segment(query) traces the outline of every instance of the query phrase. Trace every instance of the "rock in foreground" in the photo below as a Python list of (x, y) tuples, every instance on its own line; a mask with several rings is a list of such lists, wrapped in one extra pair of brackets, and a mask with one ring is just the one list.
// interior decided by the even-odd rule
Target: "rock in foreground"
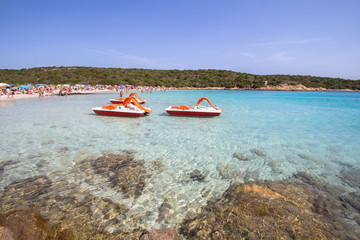
[(344, 217), (346, 209), (342, 206), (340, 201), (329, 193), (320, 190), (313, 186), (300, 181), (290, 182), (269, 182), (271, 181), (245, 184), (237, 183), (228, 188), (221, 198), (217, 201), (208, 203), (203, 209), (201, 214), (193, 218), (184, 220), (180, 227), (180, 233), (184, 235), (187, 239), (357, 239), (359, 232), (359, 226), (352, 225), (345, 222)]
[(0, 214), (0, 224), (1, 228), (0, 235), (1, 239), (12, 239), (16, 240), (19, 239), (29, 240), (50, 239), (54, 239), (71, 240), (76, 239), (72, 231), (68, 229), (62, 229), (61, 227), (49, 224), (47, 220), (42, 217), (39, 212), (33, 209), (28, 209), (26, 210), (17, 210), (8, 212), (4, 214)]
[(179, 240), (177, 232), (172, 228), (164, 228), (166, 229), (152, 230), (148, 231), (142, 234), (142, 235), (140, 238), (140, 240)]

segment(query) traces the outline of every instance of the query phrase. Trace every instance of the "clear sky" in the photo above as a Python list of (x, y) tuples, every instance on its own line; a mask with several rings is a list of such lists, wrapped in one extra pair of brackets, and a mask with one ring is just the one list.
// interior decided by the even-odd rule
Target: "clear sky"
[(0, 0), (0, 69), (15, 69), (45, 66), (75, 66), (165, 69), (221, 69), (256, 74), (282, 74), (339, 77), (347, 79), (360, 79), (360, 0), (177, 0), (50, 0)]

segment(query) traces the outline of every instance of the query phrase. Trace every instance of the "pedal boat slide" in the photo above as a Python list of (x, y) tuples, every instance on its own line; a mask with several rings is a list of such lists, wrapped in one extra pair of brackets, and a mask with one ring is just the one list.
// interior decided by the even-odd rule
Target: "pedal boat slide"
[[(171, 106), (165, 109), (166, 112), (171, 115), (186, 116), (218, 116), (224, 111), (219, 108), (215, 107), (210, 101), (208, 98), (204, 97), (201, 97), (194, 108), (190, 107), (186, 105), (176, 106)], [(211, 107), (202, 106), (200, 105), (203, 100), (207, 101)]]
[(106, 106), (92, 108), (92, 109), (96, 114), (103, 115), (112, 116), (131, 117), (141, 117), (141, 116), (149, 114), (151, 111), (151, 109), (143, 107), (142, 107), (134, 97), (127, 97), (122, 104), (114, 104)]
[[(131, 97), (137, 98), (136, 99), (139, 104), (144, 104), (146, 101), (140, 98), (137, 94), (138, 93), (132, 93), (128, 96)], [(114, 104), (122, 104), (125, 100), (126, 98), (121, 97), (121, 98), (114, 99), (110, 99), (109, 101)]]

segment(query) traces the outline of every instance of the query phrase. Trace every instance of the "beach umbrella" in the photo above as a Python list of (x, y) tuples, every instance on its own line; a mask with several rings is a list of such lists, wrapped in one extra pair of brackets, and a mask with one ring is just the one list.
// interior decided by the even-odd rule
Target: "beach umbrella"
[(18, 87), (20, 88), (18, 89), (28, 89), (28, 86), (22, 85)]
[(9, 87), (9, 84), (5, 83), (0, 83), (0, 87)]
[(70, 86), (77, 86), (74, 84), (70, 84)]
[(16, 87), (18, 85), (14, 84), (9, 84), (10, 87)]

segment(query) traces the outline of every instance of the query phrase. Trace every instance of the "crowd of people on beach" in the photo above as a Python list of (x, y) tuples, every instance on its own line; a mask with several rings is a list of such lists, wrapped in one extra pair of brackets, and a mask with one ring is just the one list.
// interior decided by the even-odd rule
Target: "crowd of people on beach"
[(13, 98), (16, 96), (33, 95), (37, 96), (42, 97), (46, 95), (54, 95), (67, 96), (71, 94), (78, 93), (93, 93), (105, 91), (119, 91), (121, 96), (125, 93), (132, 91), (137, 91), (150, 93), (156, 90), (165, 91), (169, 89), (163, 86), (145, 86), (123, 85), (99, 85), (71, 84), (57, 84), (59, 85), (51, 84), (39, 84), (33, 85), (29, 84), (25, 85), (18, 85), (12, 84), (0, 83), (0, 100), (2, 97)]
[(13, 98), (14, 96), (21, 95), (36, 95), (43, 96), (46, 94), (51, 94), (56, 90), (58, 89), (58, 86), (54, 85), (41, 85), (39, 84), (34, 86), (29, 84), (30, 85), (20, 85), (20, 86), (13, 84), (9, 84), (11, 85), (0, 87), (0, 96), (7, 96), (7, 98)]

